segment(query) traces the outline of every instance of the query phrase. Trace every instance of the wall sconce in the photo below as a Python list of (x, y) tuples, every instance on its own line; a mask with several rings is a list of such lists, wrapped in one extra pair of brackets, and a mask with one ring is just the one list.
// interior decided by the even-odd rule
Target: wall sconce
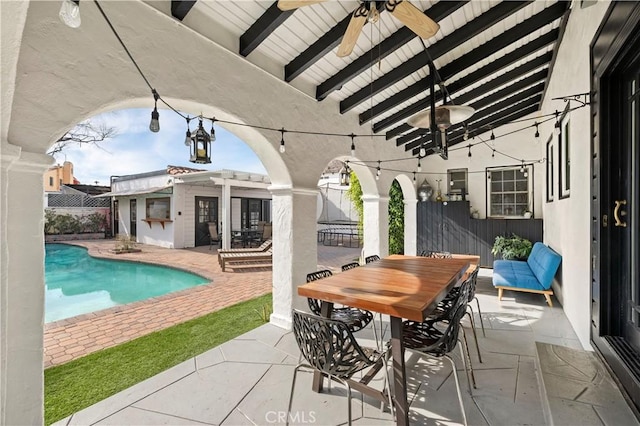
[(210, 153), (211, 147), (211, 138), (210, 136), (203, 127), (202, 119), (200, 119), (198, 127), (194, 134), (190, 139), (190, 149), (191, 155), (189, 161), (198, 164), (207, 164), (211, 163)]

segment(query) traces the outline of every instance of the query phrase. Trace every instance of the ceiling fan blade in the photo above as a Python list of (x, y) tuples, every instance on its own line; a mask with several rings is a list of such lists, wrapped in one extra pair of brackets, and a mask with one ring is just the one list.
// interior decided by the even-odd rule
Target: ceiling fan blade
[[(413, 5), (407, 1), (402, 1), (395, 4), (395, 7), (390, 11), (393, 15), (415, 33), (423, 39), (427, 39), (435, 35), (439, 30), (439, 25), (434, 21)], [(393, 2), (389, 2), (391, 7)]]
[(327, 0), (278, 0), (278, 8), (283, 11), (290, 10), (309, 5), (319, 3)]
[(338, 48), (337, 55), (339, 57), (344, 57), (350, 55), (356, 43), (362, 29), (368, 17), (359, 10), (363, 7), (362, 6), (354, 11), (351, 19), (340, 44)]

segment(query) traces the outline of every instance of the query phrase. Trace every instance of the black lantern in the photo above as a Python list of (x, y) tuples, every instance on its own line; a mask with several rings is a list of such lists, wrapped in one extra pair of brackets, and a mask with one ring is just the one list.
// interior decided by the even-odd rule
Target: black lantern
[(348, 164), (345, 164), (341, 169), (339, 173), (339, 181), (341, 186), (348, 186), (350, 183), (350, 170)]
[(190, 147), (191, 155), (189, 161), (198, 164), (207, 164), (211, 163), (210, 153), (211, 145), (211, 136), (204, 130), (202, 120), (200, 118), (198, 127), (191, 139)]

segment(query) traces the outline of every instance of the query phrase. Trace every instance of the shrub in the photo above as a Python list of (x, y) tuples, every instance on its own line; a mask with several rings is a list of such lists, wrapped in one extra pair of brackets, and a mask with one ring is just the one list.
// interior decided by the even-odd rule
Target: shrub
[(81, 218), (84, 226), (84, 231), (93, 233), (105, 231), (107, 223), (106, 222), (106, 215), (98, 212), (95, 212)]
[(495, 239), (492, 249), (492, 254), (496, 257), (499, 253), (504, 260), (526, 260), (528, 257), (532, 249), (532, 243), (527, 239), (518, 236), (513, 233), (511, 237), (497, 236)]

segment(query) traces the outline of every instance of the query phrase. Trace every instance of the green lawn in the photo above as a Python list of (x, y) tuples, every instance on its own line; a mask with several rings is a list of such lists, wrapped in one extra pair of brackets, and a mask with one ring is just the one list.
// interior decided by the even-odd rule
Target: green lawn
[(264, 316), (269, 313), (272, 305), (271, 294), (262, 296), (136, 339), (118, 346), (100, 351), (62, 365), (44, 370), (45, 382), (45, 424), (51, 424), (173, 366), (236, 337), (265, 323)]

